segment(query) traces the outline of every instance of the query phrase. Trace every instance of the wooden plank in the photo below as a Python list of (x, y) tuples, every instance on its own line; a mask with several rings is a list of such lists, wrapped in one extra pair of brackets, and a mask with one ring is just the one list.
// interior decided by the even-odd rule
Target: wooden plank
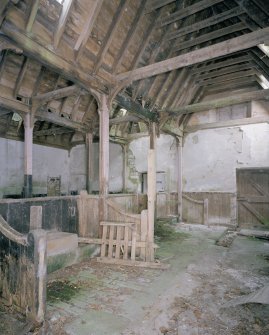
[(74, 49), (76, 53), (76, 59), (78, 60), (83, 50), (83, 49), (87, 42), (93, 28), (94, 24), (95, 21), (101, 9), (103, 2), (103, 0), (99, 0), (97, 1), (93, 1), (91, 5), (92, 6), (88, 6), (89, 10), (89, 14), (87, 16), (87, 20), (85, 24), (84, 23), (84, 28), (82, 32), (80, 34), (78, 39), (75, 44)]
[[(53, 36), (54, 42), (54, 47), (56, 50), (58, 46), (65, 29), (66, 24), (73, 6), (74, 2), (73, 0), (65, 0), (62, 6), (63, 6), (60, 18), (59, 19), (57, 27), (54, 33), (54, 38)], [(99, 2), (98, 0), (97, 3)]]
[(239, 201), (241, 201), (251, 203), (268, 203), (269, 205), (269, 196), (251, 196), (247, 195), (249, 196), (241, 196), (236, 199)]
[(112, 226), (127, 227), (132, 228), (132, 226), (136, 223), (132, 222), (121, 222), (105, 221), (101, 221), (100, 224), (102, 226)]
[(213, 129), (229, 127), (234, 127), (244, 125), (254, 124), (263, 123), (269, 123), (269, 117), (254, 117), (252, 118), (248, 118), (233, 120), (224, 121), (220, 122), (208, 123), (195, 126), (188, 126), (184, 128), (184, 133), (188, 133), (195, 132), (200, 130), (209, 129)]
[(226, 98), (223, 98), (195, 104), (191, 105), (183, 106), (176, 109), (170, 110), (164, 110), (168, 113), (172, 115), (176, 115), (192, 113), (207, 111), (211, 109), (223, 107), (231, 105), (238, 104), (255, 100), (268, 99), (269, 97), (269, 89), (265, 89), (267, 90), (258, 90), (230, 96)]
[(137, 117), (139, 116), (131, 115), (125, 115), (127, 116), (113, 118), (109, 120), (109, 124), (112, 125), (119, 124), (127, 122), (137, 122), (141, 121), (141, 118)]
[(183, 42), (177, 43), (174, 44), (172, 49), (174, 53), (175, 52), (180, 51), (206, 42), (215, 40), (227, 35), (240, 31), (246, 28), (245, 24), (241, 22), (233, 25), (231, 25), (227, 27), (215, 30), (211, 32)]
[(220, 77), (209, 78), (204, 80), (200, 82), (199, 83), (200, 86), (214, 85), (234, 80), (238, 78), (241, 79), (245, 77), (254, 76), (252, 75), (257, 75), (258, 71), (254, 69), (250, 69), (248, 70), (240, 71), (225, 75), (219, 76)]
[[(211, 71), (207, 73), (203, 74), (201, 74), (198, 76), (197, 77), (196, 83), (199, 83), (206, 79), (210, 79), (222, 76), (228, 74), (233, 73), (244, 70), (247, 70), (253, 67), (253, 63), (249, 63), (248, 61), (248, 63), (244, 63), (240, 65), (229, 66), (224, 68), (218, 69), (220, 70)], [(250, 65), (252, 64), (252, 66)]]
[(26, 32), (29, 33), (31, 32), (34, 22), (36, 18), (37, 13), (39, 8), (40, 0), (32, 0), (30, 13), (27, 21), (26, 28)]
[(203, 0), (191, 5), (177, 11), (165, 18), (161, 20), (160, 25), (162, 27), (169, 24), (187, 17), (205, 9), (209, 7), (219, 3), (223, 1), (224, 0)]
[(117, 75), (116, 79), (120, 81), (130, 80), (130, 82), (147, 78), (156, 75), (167, 72), (186, 66), (192, 65), (218, 57), (236, 52), (253, 47), (263, 43), (268, 40), (269, 27), (237, 37), (231, 39), (223, 42), (217, 43), (211, 46), (206, 47), (181, 55), (140, 68)]
[(126, 260), (128, 259), (128, 253), (129, 237), (129, 228), (126, 226), (124, 229), (124, 246), (123, 259)]
[(263, 27), (267, 27), (268, 25), (268, 18), (266, 14), (257, 6), (252, 2), (254, 1), (246, 0), (235, 0), (235, 1), (239, 6), (245, 10), (245, 11), (253, 21), (257, 23), (257, 25)]
[(131, 244), (131, 260), (134, 261), (136, 257), (136, 239), (137, 237), (136, 224), (134, 230), (133, 228), (131, 235), (132, 233)]
[(109, 227), (109, 240), (108, 253), (108, 257), (111, 258), (112, 258), (113, 252), (114, 240), (113, 242), (114, 234), (114, 227), (115, 226), (111, 225)]
[(262, 187), (251, 178), (248, 178), (249, 183), (253, 186), (252, 187), (256, 188), (254, 189), (256, 190), (263, 196), (269, 196), (269, 192), (268, 194), (267, 191), (262, 188), (264, 187)]
[(109, 27), (106, 35), (101, 46), (99, 51), (97, 55), (97, 62), (94, 66), (93, 73), (97, 73), (104, 60), (105, 55), (108, 50), (116, 32), (119, 24), (123, 15), (125, 11), (125, 7), (127, 0), (120, 0), (120, 4), (118, 5), (117, 10), (113, 17), (112, 21)]
[(117, 228), (116, 235), (116, 243), (115, 258), (118, 259), (120, 258), (121, 242), (122, 231), (122, 227), (118, 226)]
[(203, 224), (208, 226), (209, 225), (208, 216), (208, 199), (204, 199), (203, 210)]
[(209, 18), (190, 25), (184, 27), (175, 31), (173, 31), (169, 34), (167, 39), (170, 40), (181, 37), (192, 32), (194, 32), (205, 28), (222, 22), (226, 20), (244, 13), (245, 12), (239, 5), (238, 7), (228, 10), (217, 15), (213, 15), (213, 16)]
[(103, 229), (102, 239), (101, 250), (101, 257), (105, 257), (106, 256), (106, 252), (107, 242), (106, 242), (108, 226), (104, 226)]
[[(78, 237), (78, 242), (83, 244), (100, 244), (100, 246), (103, 242), (103, 241), (107, 244), (109, 243), (109, 239), (103, 239), (105, 240), (98, 238), (80, 237)], [(146, 242), (142, 241), (136, 241), (136, 246), (139, 248), (145, 248), (146, 244)], [(119, 245), (122, 246), (126, 245), (125, 244), (125, 241), (120, 239)], [(128, 243), (128, 247), (131, 247), (132, 243), (130, 240)], [(155, 244), (153, 245), (154, 249), (158, 248), (158, 245)], [(118, 227), (118, 229), (122, 229), (122, 227)], [(117, 243), (117, 240), (115, 240), (115, 243)]]

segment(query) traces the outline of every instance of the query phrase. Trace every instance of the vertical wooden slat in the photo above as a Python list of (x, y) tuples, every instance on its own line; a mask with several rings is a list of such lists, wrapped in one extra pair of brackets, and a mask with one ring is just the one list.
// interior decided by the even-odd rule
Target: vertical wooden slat
[(204, 225), (209, 225), (208, 216), (208, 199), (204, 199), (204, 211), (203, 215), (204, 213), (203, 221)]
[(101, 257), (104, 257), (106, 253), (106, 247), (107, 231), (107, 226), (103, 226), (102, 244), (101, 249)]
[(129, 234), (129, 229), (126, 225), (125, 227), (124, 236), (124, 252), (123, 259), (126, 259), (124, 260), (128, 259), (128, 250)]
[(112, 258), (113, 252), (113, 245), (114, 231), (114, 227), (112, 224), (109, 229), (109, 240), (108, 255), (109, 258)]
[[(146, 242), (147, 230), (147, 220), (148, 214), (147, 210), (143, 210), (141, 213), (141, 240), (142, 242)], [(140, 256), (142, 260), (145, 260), (146, 254), (146, 249), (145, 247), (141, 247), (140, 252)]]
[(118, 226), (120, 227), (117, 227), (116, 238), (116, 245), (115, 258), (118, 259), (120, 258), (120, 251), (121, 241), (122, 227)]
[(132, 231), (132, 238), (131, 242), (132, 240), (131, 249), (131, 260), (135, 261), (133, 260), (135, 260), (136, 252), (136, 230), (137, 228), (135, 223), (132, 227), (133, 228)]

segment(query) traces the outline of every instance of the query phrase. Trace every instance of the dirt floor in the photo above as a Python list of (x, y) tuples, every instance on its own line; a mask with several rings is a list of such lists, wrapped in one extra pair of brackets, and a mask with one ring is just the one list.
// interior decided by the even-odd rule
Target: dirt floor
[[(35, 334), (80, 335), (156, 335), (160, 334), (175, 335), (269, 335), (269, 305), (249, 303), (232, 307), (224, 307), (227, 303), (238, 297), (254, 292), (269, 283), (269, 241), (229, 234), (227, 239), (223, 238), (224, 228), (218, 227), (212, 228), (196, 225), (181, 225), (176, 226), (177, 234), (168, 234), (157, 241), (160, 246), (156, 256), (164, 263), (170, 264), (169, 270), (158, 270), (117, 266), (110, 266), (98, 263), (93, 260), (52, 273), (48, 286), (48, 302), (47, 319), (42, 329), (36, 329)], [(221, 240), (220, 246), (215, 243)]]

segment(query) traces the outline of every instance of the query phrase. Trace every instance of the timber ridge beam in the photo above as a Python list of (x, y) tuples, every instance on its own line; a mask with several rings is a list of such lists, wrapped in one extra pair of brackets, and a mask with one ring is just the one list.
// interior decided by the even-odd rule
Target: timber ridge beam
[(252, 91), (231, 96), (214, 100), (184, 106), (171, 110), (167, 109), (160, 112), (165, 112), (173, 116), (177, 116), (183, 114), (187, 114), (207, 111), (211, 109), (225, 107), (231, 105), (233, 105), (252, 101), (253, 100), (258, 100), (269, 99), (269, 89), (260, 90)]
[(144, 79), (174, 70), (206, 61), (219, 57), (247, 49), (268, 42), (269, 38), (269, 27), (262, 29), (246, 34), (218, 43), (171, 58), (133, 70), (119, 74), (114, 78), (118, 81), (129, 81), (129, 83), (139, 80)]

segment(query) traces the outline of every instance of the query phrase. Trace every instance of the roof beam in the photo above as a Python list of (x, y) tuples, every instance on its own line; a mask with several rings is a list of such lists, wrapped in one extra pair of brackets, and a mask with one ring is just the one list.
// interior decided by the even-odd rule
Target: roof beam
[(37, 13), (39, 8), (40, 0), (32, 0), (31, 3), (31, 7), (29, 15), (27, 20), (26, 27), (26, 32), (29, 33), (31, 32), (34, 22), (36, 18)]
[(89, 7), (88, 5), (89, 11), (89, 12), (87, 16), (87, 20), (83, 26), (83, 29), (77, 41), (76, 42), (74, 49), (76, 54), (76, 59), (78, 60), (83, 50), (83, 49), (87, 42), (93, 28), (94, 23), (101, 9), (103, 2), (103, 0), (99, 0), (97, 1), (93, 1), (91, 5)]
[(172, 32), (168, 35), (168, 40), (170, 40), (181, 37), (192, 32), (203, 29), (210, 26), (217, 24), (226, 20), (244, 13), (245, 12), (242, 8), (238, 6), (238, 7), (231, 9), (217, 15), (213, 15), (213, 16), (207, 19), (198, 22), (188, 26), (182, 28)]
[(223, 1), (224, 0), (203, 0), (194, 4), (183, 9), (177, 11), (162, 20), (161, 21), (161, 27), (182, 19), (194, 14), (207, 8)]
[(176, 115), (194, 113), (208, 111), (208, 110), (232, 105), (237, 104), (248, 102), (254, 100), (269, 99), (269, 89), (260, 90), (252, 91), (219, 99), (208, 101), (203, 102), (191, 105), (184, 106), (171, 110), (163, 110), (171, 115)]
[(249, 70), (252, 66), (253, 68), (253, 62), (251, 66), (250, 62), (239, 65), (235, 65), (227, 67), (222, 68), (219, 70), (212, 71), (201, 75), (198, 75), (197, 78), (196, 82), (199, 83), (205, 80), (219, 77), (224, 75), (233, 73), (244, 70)]
[(154, 1), (150, 1), (152, 2), (148, 4), (145, 10), (145, 13), (149, 13), (157, 9), (165, 6), (175, 1), (176, 0), (156, 0)]
[(14, 97), (16, 98), (18, 94), (21, 87), (21, 85), (25, 75), (30, 61), (29, 62), (29, 58), (25, 57), (22, 64), (19, 74), (16, 81), (14, 92)]
[(117, 75), (116, 79), (120, 81), (127, 80), (131, 82), (138, 80), (144, 79), (152, 76), (171, 71), (176, 69), (206, 61), (214, 58), (226, 55), (243, 50), (250, 48), (257, 45), (268, 41), (269, 27), (237, 37), (231, 39), (226, 41), (215, 44), (211, 46), (206, 47), (181, 55), (140, 68)]
[(117, 117), (109, 120), (109, 124), (112, 125), (114, 125), (127, 122), (138, 122), (142, 121), (141, 118), (138, 117), (134, 115), (128, 115), (121, 117)]
[(56, 49), (58, 46), (61, 38), (64, 32), (66, 24), (72, 8), (74, 1), (72, 0), (65, 0), (63, 4), (63, 6), (60, 18), (56, 29), (54, 33), (54, 48)]
[(111, 43), (119, 24), (122, 17), (125, 11), (125, 7), (127, 0), (121, 0), (116, 12), (113, 17), (112, 21), (109, 27), (106, 35), (103, 41), (97, 56), (97, 62), (94, 66), (93, 73), (97, 73), (100, 67), (104, 60), (105, 55), (110, 46)]
[(74, 129), (70, 129), (61, 127), (51, 127), (53, 128), (39, 130), (37, 131), (34, 130), (33, 135), (35, 137), (46, 136), (55, 135), (59, 135), (61, 134), (74, 132)]
[(226, 81), (244, 78), (244, 77), (248, 77), (257, 74), (257, 70), (255, 69), (247, 69), (249, 70), (244, 70), (236, 72), (231, 73), (226, 75), (218, 76), (220, 77), (209, 78), (199, 82), (199, 85), (205, 86), (218, 84), (221, 83), (225, 83)]

